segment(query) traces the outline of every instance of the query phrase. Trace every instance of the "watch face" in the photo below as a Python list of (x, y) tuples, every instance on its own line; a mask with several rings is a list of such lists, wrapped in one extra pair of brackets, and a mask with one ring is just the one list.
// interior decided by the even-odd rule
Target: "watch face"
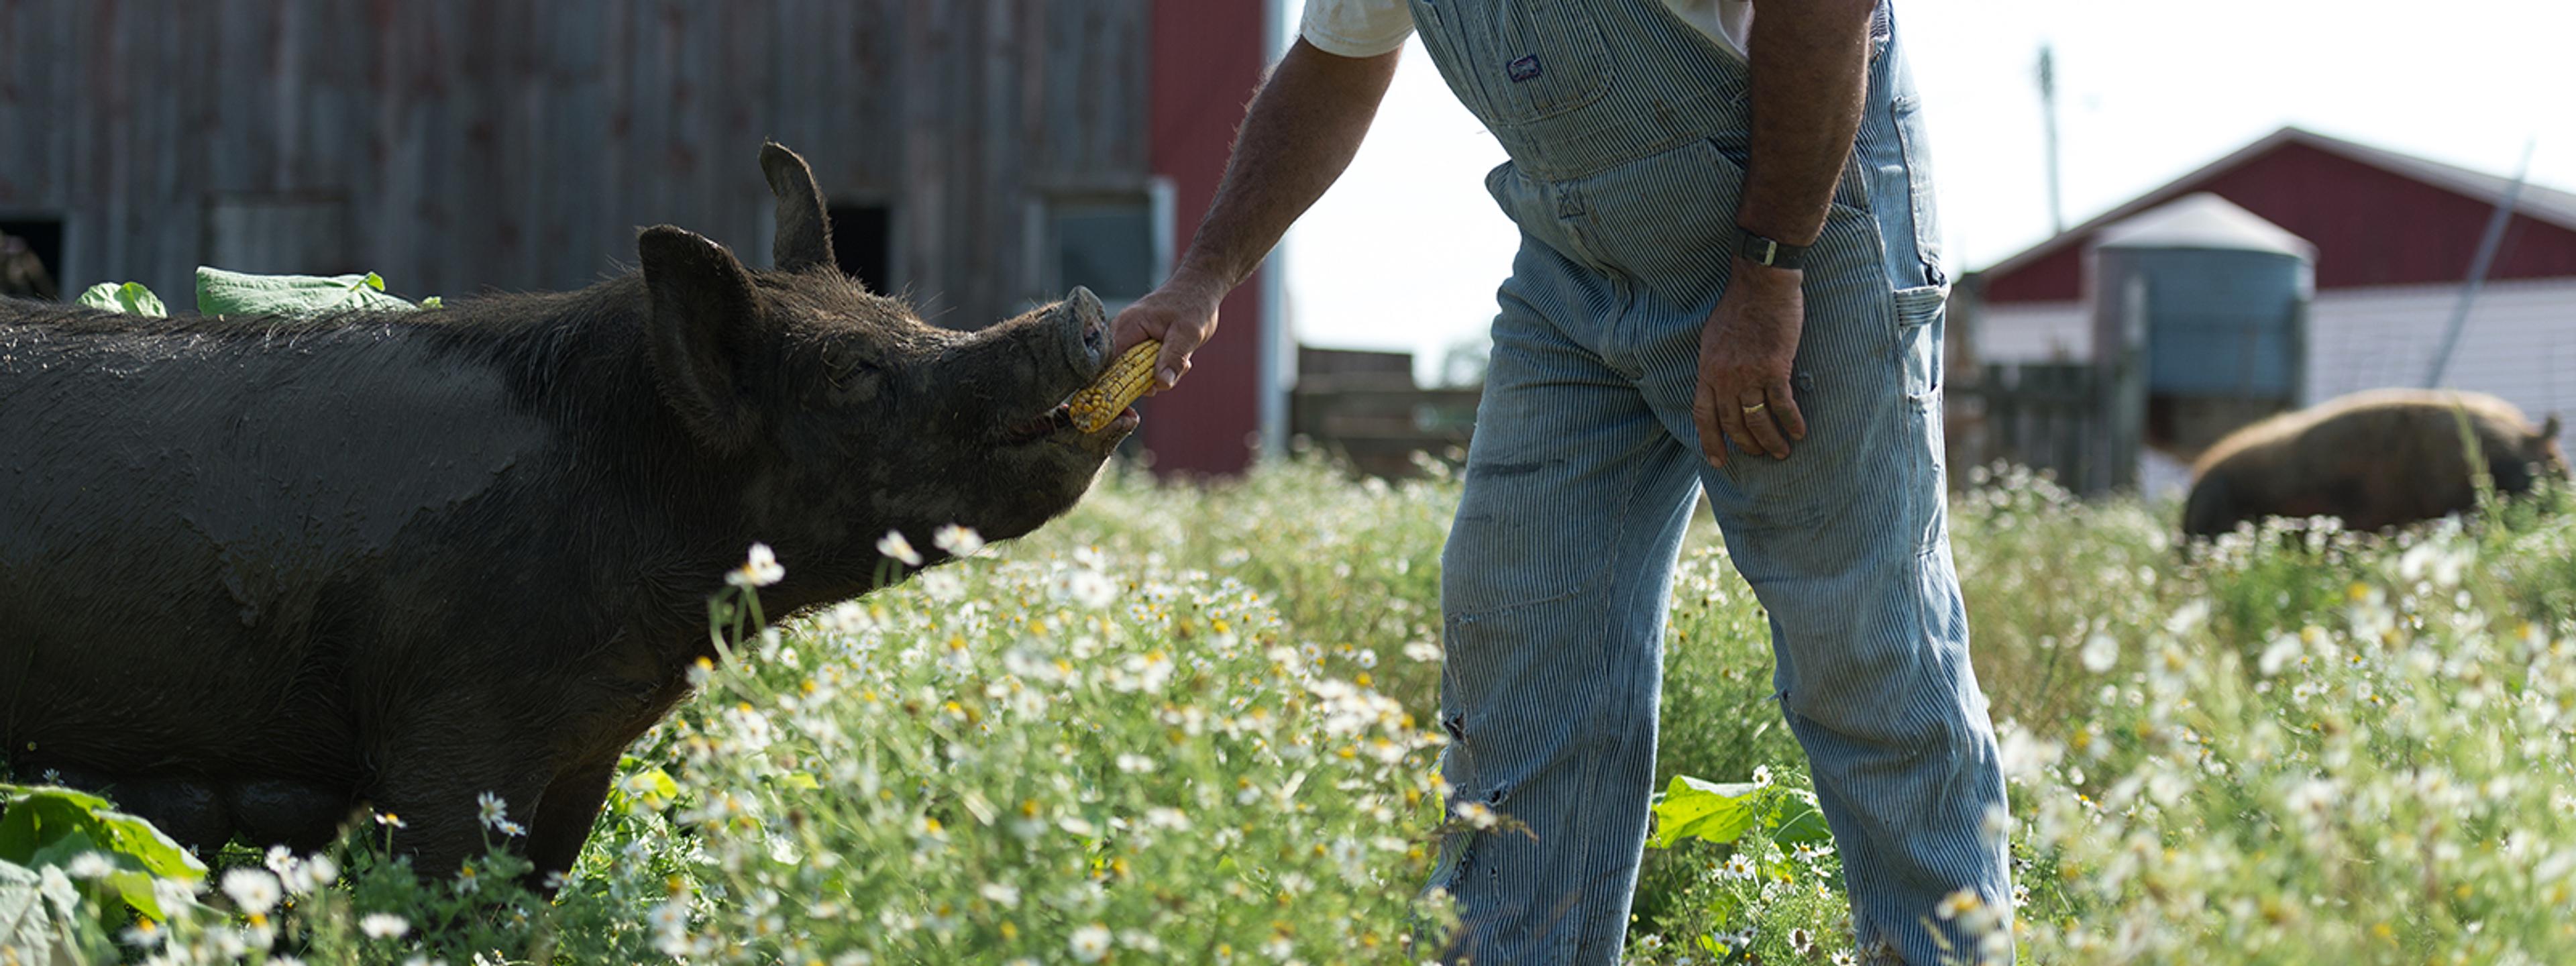
[(1767, 266), (1775, 265), (1780, 248), (1776, 242), (1764, 237), (1747, 233), (1744, 238), (1741, 253), (1750, 261)]

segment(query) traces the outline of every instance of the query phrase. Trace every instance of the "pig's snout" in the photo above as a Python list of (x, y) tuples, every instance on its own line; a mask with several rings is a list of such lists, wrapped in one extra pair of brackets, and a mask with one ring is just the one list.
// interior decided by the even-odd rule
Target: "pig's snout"
[(1109, 322), (1105, 308), (1099, 298), (1086, 287), (1076, 286), (1064, 299), (1060, 328), (1067, 340), (1067, 358), (1076, 372), (1086, 379), (1098, 373), (1106, 365), (1110, 334)]

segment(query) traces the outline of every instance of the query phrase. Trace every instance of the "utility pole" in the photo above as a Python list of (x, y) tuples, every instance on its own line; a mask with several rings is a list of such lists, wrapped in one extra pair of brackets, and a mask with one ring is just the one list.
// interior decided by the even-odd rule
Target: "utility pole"
[(2038, 54), (2037, 79), (2042, 102), (2045, 138), (2047, 191), (2053, 234), (2063, 234), (2066, 228), (2063, 213), (2060, 188), (2060, 158), (2053, 46), (2044, 41)]
[(2536, 140), (2535, 134), (2527, 143), (2517, 174), (2499, 200), (2484, 231), (2445, 334), (2424, 380), (2426, 388), (2438, 388), (2463, 332), (2471, 310), (2485, 282), (2516, 207), (2517, 201), (2527, 179)]

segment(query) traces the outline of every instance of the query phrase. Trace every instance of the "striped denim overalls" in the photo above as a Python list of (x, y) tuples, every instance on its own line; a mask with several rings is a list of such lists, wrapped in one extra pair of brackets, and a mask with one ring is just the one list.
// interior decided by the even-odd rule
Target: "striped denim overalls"
[[(1942, 962), (1935, 903), (1964, 887), (2000, 909), (2010, 893), (2004, 848), (1980, 824), (2005, 799), (1992, 729), (1968, 659), (1968, 633), (1945, 531), (1939, 344), (1946, 288), (1916, 99), (1886, 6), (1876, 17), (1865, 119), (1803, 279), (1806, 319), (1791, 384), (1810, 431), (1787, 461), (1739, 454), (1714, 471), (1699, 456), (1691, 410), (1700, 332), (1727, 281), (1750, 133), (1747, 67), (1654, 0), (1410, 0), (1417, 29), (1450, 86), (1509, 152), (1486, 186), (1524, 234), (1493, 325), (1494, 344), (1459, 510), (1444, 555), (1443, 725), (1455, 739), (1443, 764), (1457, 803), (1484, 802), (1535, 832), (1457, 834), (1446, 841), (1432, 885), (1451, 892), (1465, 925), (1449, 958), (1484, 963), (1614, 962), (1627, 922), (1654, 770), (1661, 645), (1673, 563), (1697, 487), (1706, 490), (1736, 566), (1770, 615), (1777, 695), (1808, 759), (1844, 864), (1862, 948), (1885, 944), (1917, 966)], [(1962, 936), (1945, 934), (1955, 960), (1973, 954)]]

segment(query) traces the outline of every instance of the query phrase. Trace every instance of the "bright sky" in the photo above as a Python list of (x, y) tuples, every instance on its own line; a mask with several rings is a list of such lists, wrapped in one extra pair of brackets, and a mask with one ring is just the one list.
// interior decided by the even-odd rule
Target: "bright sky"
[[(2512, 174), (2534, 137), (2533, 182), (2576, 189), (2576, 76), (2566, 69), (2569, 38), (2576, 38), (2576, 3), (2569, 0), (2342, 0), (2170, 0), (2154, 4), (2092, 0), (1897, 0), (1898, 22), (1926, 102), (1948, 246), (1963, 269), (1983, 268), (2049, 235), (2035, 55), (2044, 40), (2056, 46), (2066, 223), (2079, 223), (2287, 125), (2504, 175)], [(1425, 379), (1451, 345), (1483, 339), (1518, 236), (1482, 190), (1481, 175), (1504, 158), (1500, 148), (1452, 98), (1418, 42), (1408, 45), (1396, 84), (1353, 168), (1290, 234), (1284, 253), (1287, 310), (1295, 337), (1312, 345), (1413, 350)], [(1302, 0), (1282, 0), (1291, 37)]]

